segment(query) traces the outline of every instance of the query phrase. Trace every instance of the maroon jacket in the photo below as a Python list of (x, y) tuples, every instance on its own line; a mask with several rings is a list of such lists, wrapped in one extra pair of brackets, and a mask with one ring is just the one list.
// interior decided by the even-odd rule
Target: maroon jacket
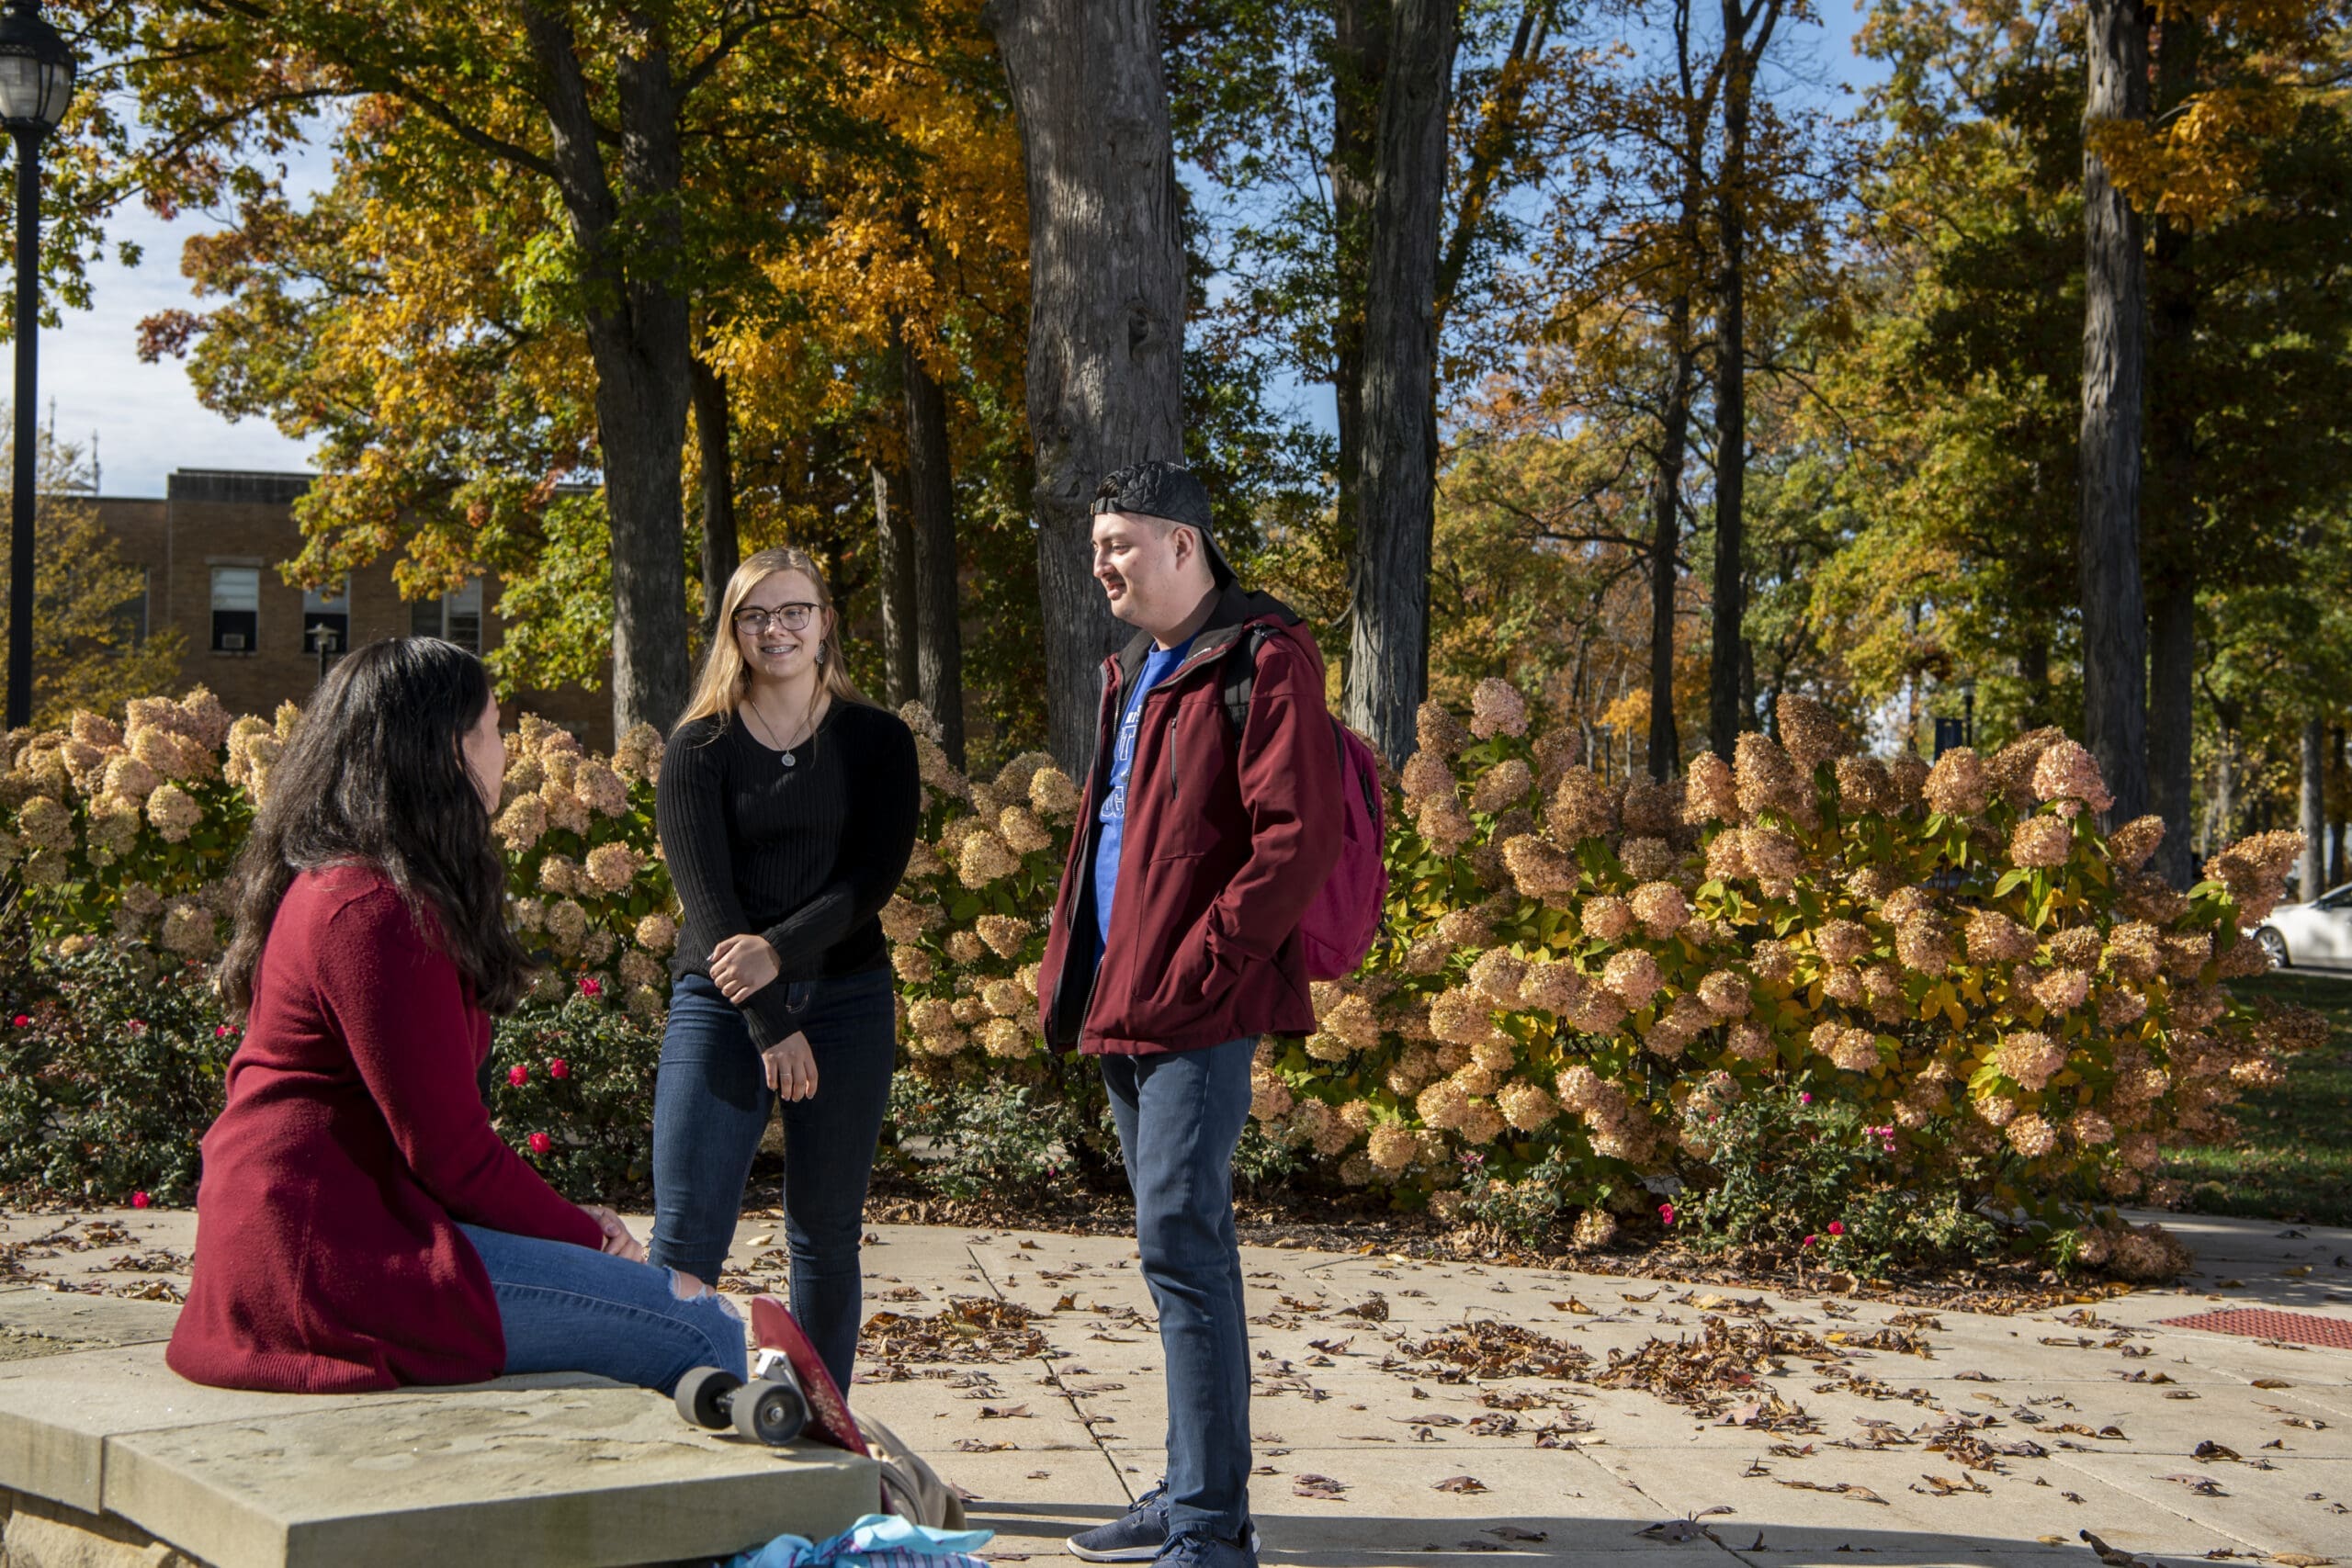
[(492, 1027), (448, 956), (419, 931), (393, 884), (372, 868), (344, 865), (298, 874), (277, 909), (255, 976), (246, 1033), (229, 1064), (226, 1108), (205, 1136), (191, 1288), (166, 1352), (167, 1365), (191, 1382), (241, 1389), (327, 1393), (481, 1381), (501, 1372), (506, 1349), (492, 1284), (459, 1223), (594, 1248), (604, 1241), (595, 1221), (557, 1193), (493, 1132), (474, 1076), (491, 1048)]
[[(1093, 959), (1095, 843), (1116, 728), (1152, 638), (1141, 634), (1105, 666), (1095, 759), (1059, 890), (1040, 979), (1040, 1010), (1048, 1041), (1057, 1048), (1136, 1055), (1189, 1051), (1262, 1033), (1307, 1033), (1317, 1027), (1295, 929), (1341, 852), (1340, 762), (1325, 701), (1323, 664), (1310, 631), (1278, 600), (1227, 587), (1180, 665), (1145, 695), (1129, 775), (1116, 901), (1099, 973)], [(1227, 653), (1254, 623), (1274, 629), (1260, 651), (1248, 719), (1238, 738), (1224, 709), (1220, 674)]]

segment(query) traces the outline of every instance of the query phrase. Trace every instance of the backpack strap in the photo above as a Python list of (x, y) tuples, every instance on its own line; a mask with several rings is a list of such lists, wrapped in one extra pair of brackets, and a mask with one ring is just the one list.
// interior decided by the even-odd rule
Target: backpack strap
[(1220, 689), (1222, 703), (1230, 733), (1238, 742), (1245, 728), (1253, 695), (1258, 658), (1266, 641), (1273, 635), (1273, 628), (1261, 624), (1250, 626), (1223, 658), (1220, 670)]

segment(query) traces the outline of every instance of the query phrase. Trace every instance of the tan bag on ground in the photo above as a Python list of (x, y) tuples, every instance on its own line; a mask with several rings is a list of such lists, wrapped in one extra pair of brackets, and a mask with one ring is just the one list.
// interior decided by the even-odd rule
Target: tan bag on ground
[(915, 1523), (942, 1529), (961, 1530), (968, 1528), (963, 1499), (953, 1486), (944, 1481), (922, 1458), (877, 1419), (853, 1413), (871, 1455), (880, 1463), (888, 1511)]

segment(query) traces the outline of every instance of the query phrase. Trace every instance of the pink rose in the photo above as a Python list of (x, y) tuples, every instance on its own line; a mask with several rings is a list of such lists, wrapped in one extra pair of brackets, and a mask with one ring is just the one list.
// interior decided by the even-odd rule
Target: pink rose
[(1801, 1091), (1799, 1098), (1801, 1104), (1808, 1105), (1812, 1103), (1813, 1098), (1809, 1091)]
[(550, 1078), (559, 1080), (568, 1078), (570, 1071), (568, 1063), (565, 1059), (559, 1057), (550, 1059), (548, 1065), (548, 1072)]
[(542, 1132), (534, 1132), (528, 1135), (527, 1142), (530, 1150), (536, 1155), (545, 1155), (551, 1149), (552, 1141), (549, 1135)]
[(508, 1078), (510, 1085), (518, 1088), (523, 1087), (528, 1080), (529, 1073), (527, 1066), (518, 1064), (510, 1068)]
[(1676, 1223), (1676, 1207), (1669, 1201), (1661, 1203), (1658, 1208), (1663, 1224), (1670, 1227)]
[(1802, 1238), (1801, 1247), (1810, 1247), (1816, 1244), (1817, 1236), (1814, 1235), (1808, 1235)]
[(582, 977), (578, 983), (580, 993), (584, 996), (594, 998), (600, 996), (602, 991), (602, 985), (594, 976)]
[(152, 1201), (150, 1194), (143, 1190), (132, 1192), (130, 1200), (131, 1208), (143, 1211), (151, 1206)]
[(1833, 1221), (1828, 1224), (1826, 1228), (1829, 1235), (1833, 1236), (1841, 1236), (1846, 1233), (1842, 1222)]

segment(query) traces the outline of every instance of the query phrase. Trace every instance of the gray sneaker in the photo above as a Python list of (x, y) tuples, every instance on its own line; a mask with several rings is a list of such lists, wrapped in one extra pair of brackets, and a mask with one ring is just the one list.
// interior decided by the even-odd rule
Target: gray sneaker
[[(1159, 1558), (1169, 1544), (1165, 1497), (1166, 1486), (1164, 1479), (1138, 1499), (1123, 1517), (1067, 1539), (1065, 1545), (1070, 1554), (1089, 1562), (1152, 1562)], [(1255, 1568), (1260, 1538), (1253, 1522), (1245, 1523), (1244, 1535), (1249, 1568)]]
[(1067, 1539), (1066, 1551), (1088, 1562), (1150, 1562), (1159, 1556), (1168, 1539), (1164, 1482), (1144, 1494), (1122, 1517)]
[(1241, 1541), (1228, 1541), (1204, 1534), (1189, 1532), (1171, 1540), (1154, 1561), (1155, 1568), (1260, 1568), (1257, 1551), (1258, 1537), (1253, 1526), (1245, 1525)]

